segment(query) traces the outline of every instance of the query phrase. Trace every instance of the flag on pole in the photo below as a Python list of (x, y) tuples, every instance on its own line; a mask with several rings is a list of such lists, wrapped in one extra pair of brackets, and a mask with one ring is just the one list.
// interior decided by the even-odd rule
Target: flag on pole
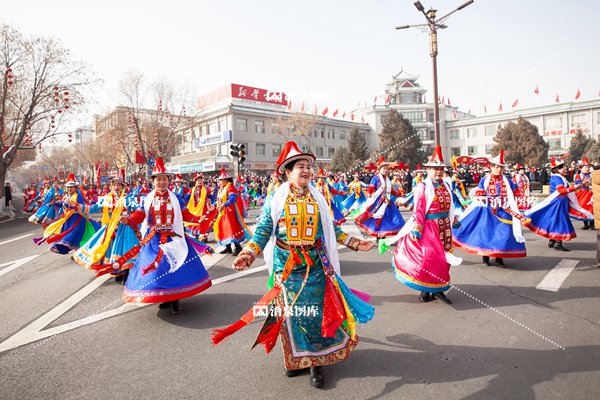
[(518, 106), (519, 100), (518, 98), (513, 102), (512, 107), (512, 108), (516, 108), (514, 107)]
[(305, 109), (305, 104), (303, 101), (301, 108), (301, 112), (304, 113)]
[(364, 118), (364, 114), (361, 118), (361, 122), (364, 123), (365, 122)]
[(389, 105), (390, 105), (391, 101), (391, 98), (389, 94), (386, 98), (386, 103), (384, 104)]
[(450, 98), (447, 98), (447, 103), (449, 107), (451, 105)]
[(575, 100), (578, 100), (580, 98), (581, 94), (579, 88), (575, 96)]
[(557, 103), (561, 102), (559, 100), (559, 96), (560, 95), (556, 94), (555, 102)]
[(499, 112), (503, 111), (502, 103), (500, 102), (498, 110)]
[(485, 104), (484, 105), (484, 113), (487, 114), (487, 108)]
[(375, 96), (374, 101), (374, 105), (376, 105), (378, 97), (379, 96)]
[(536, 95), (539, 95), (539, 88), (537, 84), (536, 84), (534, 92)]
[(342, 119), (345, 119), (346, 113), (344, 110), (342, 117)]
[(287, 108), (289, 110), (291, 110), (292, 106), (292, 102), (290, 101), (288, 101)]
[(326, 116), (328, 112), (328, 106), (326, 106), (324, 110), (323, 108), (322, 114), (321, 112), (322, 116)]
[(338, 109), (336, 109), (333, 113), (333, 117), (335, 118), (338, 114)]

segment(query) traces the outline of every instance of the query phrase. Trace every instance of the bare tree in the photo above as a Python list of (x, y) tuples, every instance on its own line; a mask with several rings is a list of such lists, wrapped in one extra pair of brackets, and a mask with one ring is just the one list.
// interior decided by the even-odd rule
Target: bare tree
[(86, 65), (72, 59), (68, 50), (64, 49), (59, 42), (51, 38), (27, 37), (6, 24), (0, 24), (0, 187), (3, 187), (8, 170), (19, 157), (19, 153), (26, 149), (30, 150), (40, 145), (44, 140), (67, 132), (63, 128), (68, 122), (74, 111), (82, 107), (84, 102), (84, 92), (94, 79)]

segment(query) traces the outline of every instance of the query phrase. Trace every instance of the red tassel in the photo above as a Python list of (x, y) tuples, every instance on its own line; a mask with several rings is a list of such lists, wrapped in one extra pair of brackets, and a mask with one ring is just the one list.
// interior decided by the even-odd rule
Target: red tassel
[(247, 323), (240, 319), (236, 322), (228, 327), (224, 329), (212, 329), (212, 341), (215, 346), (222, 342), (225, 339), (247, 325)]
[(337, 330), (346, 318), (345, 309), (338, 296), (332, 282), (327, 278), (326, 283), (323, 305), (323, 311), (321, 331), (323, 337), (334, 337)]
[(302, 260), (298, 254), (294, 249), (291, 249), (292, 256), (296, 265), (301, 265), (303, 264)]
[(279, 318), (275, 323), (269, 326), (265, 326), (258, 336), (256, 340), (255, 345), (259, 343), (263, 345), (265, 349), (267, 354), (272, 350), (276, 343), (280, 332), (281, 325), (283, 321), (283, 318)]

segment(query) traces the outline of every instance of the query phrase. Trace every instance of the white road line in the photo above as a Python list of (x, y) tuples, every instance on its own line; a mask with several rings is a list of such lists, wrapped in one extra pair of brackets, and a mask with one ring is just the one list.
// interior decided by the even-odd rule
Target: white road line
[(6, 268), (0, 270), (0, 276), (2, 276), (11, 271), (25, 264), (39, 256), (39, 254), (37, 255), (31, 256), (20, 259), (6, 263), (0, 265), (0, 267), (6, 266), (7, 265), (11, 265)]
[(33, 236), (34, 233), (30, 233), (30, 234), (23, 235), (12, 239), (1, 242), (0, 241), (0, 245), (2, 245), (10, 243), (27, 237), (32, 236)]
[(578, 260), (562, 259), (544, 278), (536, 287), (537, 289), (549, 291), (557, 292), (563, 283), (569, 275), (579, 262)]
[[(0, 344), (0, 353), (62, 333), (137, 309), (152, 305), (154, 303), (135, 304), (137, 303), (126, 303), (114, 309), (93, 315), (55, 327), (44, 330), (42, 329), (61, 316), (96, 289), (112, 276), (107, 274), (94, 280), (62, 303), (39, 318), (35, 321)], [(261, 265), (244, 271), (238, 272), (213, 280), (213, 286), (266, 270), (267, 268), (266, 264)], [(217, 262), (216, 260), (211, 266)]]

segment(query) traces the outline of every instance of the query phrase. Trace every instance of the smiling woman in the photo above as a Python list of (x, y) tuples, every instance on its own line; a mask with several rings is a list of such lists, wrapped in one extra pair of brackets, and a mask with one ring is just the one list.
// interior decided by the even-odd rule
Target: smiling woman
[[(257, 304), (267, 318), (256, 342), (264, 345), (268, 354), (281, 335), (285, 367), (284, 374), (289, 377), (297, 376), (310, 369), (310, 385), (317, 387), (323, 386), (324, 382), (321, 366), (335, 363), (346, 358), (359, 342), (356, 333), (356, 322), (366, 323), (373, 317), (375, 309), (355, 295), (344, 283), (340, 277), (337, 243), (342, 244), (356, 251), (366, 251), (373, 247), (373, 243), (350, 236), (334, 225), (326, 199), (310, 184), (315, 157), (311, 154), (301, 152), (294, 142), (287, 142), (277, 162), (277, 171), (288, 179), (274, 193), (271, 199), (263, 209), (260, 220), (253, 237), (233, 263), (237, 270), (246, 269), (264, 251), (265, 259), (270, 271), (269, 291)], [(213, 331), (213, 343), (218, 343), (253, 320), (256, 315), (256, 306), (239, 321), (227, 328)]]

